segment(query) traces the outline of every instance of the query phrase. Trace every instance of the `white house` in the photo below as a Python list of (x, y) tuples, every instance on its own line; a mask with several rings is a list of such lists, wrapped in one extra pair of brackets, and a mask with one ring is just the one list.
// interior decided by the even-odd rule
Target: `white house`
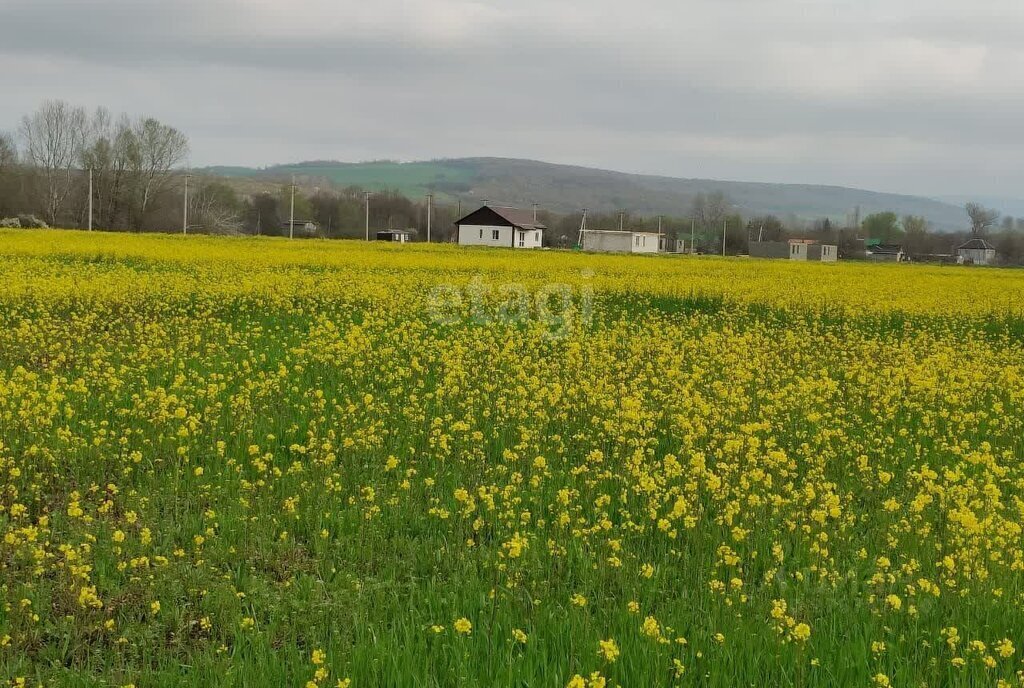
[(989, 265), (995, 262), (996, 256), (996, 250), (994, 246), (986, 240), (980, 237), (974, 237), (969, 240), (957, 248), (957, 257), (958, 263), (964, 263), (978, 265)]
[(584, 230), (583, 234), (582, 249), (587, 251), (641, 253), (657, 253), (661, 247), (661, 236), (656, 232), (650, 232), (627, 230)]
[(485, 205), (477, 210), (456, 221), (458, 243), (462, 245), (521, 248), (541, 248), (546, 226), (537, 220), (536, 211)]

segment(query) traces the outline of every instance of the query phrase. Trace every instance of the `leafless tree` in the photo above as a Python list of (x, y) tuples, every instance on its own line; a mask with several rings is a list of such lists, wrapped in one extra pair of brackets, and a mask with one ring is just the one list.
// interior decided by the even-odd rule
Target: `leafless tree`
[(904, 231), (903, 245), (906, 251), (912, 255), (925, 253), (927, 248), (929, 227), (927, 220), (923, 216), (905, 215), (901, 220), (901, 224)]
[(22, 119), (20, 133), (23, 140), (26, 162), (33, 166), (41, 178), (44, 201), (42, 205), (47, 221), (53, 224), (57, 224), (59, 214), (75, 182), (75, 166), (78, 161), (86, 129), (87, 118), (84, 109), (72, 106), (62, 101), (47, 101), (34, 113)]
[(166, 189), (172, 178), (171, 171), (186, 159), (189, 149), (187, 137), (179, 131), (152, 118), (143, 118), (134, 123), (126, 134), (127, 157), (133, 185), (132, 202), (132, 223), (134, 229), (142, 229), (147, 213), (154, 198)]
[(707, 194), (699, 193), (693, 199), (691, 205), (691, 216), (699, 226), (705, 229), (717, 230), (721, 226), (723, 221), (730, 211), (731, 203), (726, 194), (720, 191), (715, 191)]
[(241, 203), (232, 188), (223, 182), (208, 180), (200, 180), (189, 199), (189, 218), (205, 232), (213, 234), (240, 234), (243, 228), (241, 212)]
[(14, 137), (6, 132), (0, 132), (0, 218), (17, 211), (20, 200), (21, 175), (19, 175), (17, 167), (18, 158), (17, 149)]
[(970, 202), (965, 205), (966, 212), (971, 222), (972, 227), (971, 230), (973, 236), (982, 236), (986, 233), (988, 229), (994, 226), (1000, 215), (998, 211), (986, 208), (978, 203)]
[(84, 170), (92, 169), (94, 180), (93, 188), (96, 224), (104, 228), (114, 228), (125, 204), (125, 195), (128, 182), (129, 155), (134, 147), (130, 121), (124, 115), (115, 121), (108, 110), (99, 107), (90, 120), (85, 143), (81, 155), (81, 165)]
[(16, 143), (13, 136), (6, 132), (0, 132), (0, 171), (5, 171), (10, 169), (16, 164), (18, 156)]

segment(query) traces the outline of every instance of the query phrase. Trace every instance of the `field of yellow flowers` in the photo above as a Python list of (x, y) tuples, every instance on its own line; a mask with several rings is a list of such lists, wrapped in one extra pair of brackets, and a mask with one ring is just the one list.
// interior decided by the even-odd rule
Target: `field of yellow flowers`
[(1016, 686), (1024, 676), (1024, 272), (946, 267), (805, 264), (712, 258), (607, 256), (415, 245), (29, 231), (0, 233), (0, 677), (14, 686), (423, 686), (622, 687), (678, 686)]

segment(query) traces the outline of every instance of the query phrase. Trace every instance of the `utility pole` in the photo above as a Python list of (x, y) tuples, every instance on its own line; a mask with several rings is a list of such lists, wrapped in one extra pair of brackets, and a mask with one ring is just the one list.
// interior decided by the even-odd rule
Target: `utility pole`
[(583, 245), (584, 234), (586, 231), (586, 226), (587, 210), (585, 207), (582, 211), (582, 215), (580, 228), (578, 240), (577, 248), (582, 249)]
[(619, 217), (619, 230), (622, 231), (624, 226), (624, 212), (620, 212)]
[(289, 239), (292, 239), (294, 235), (294, 212), (295, 190), (295, 176), (293, 173), (292, 178), (291, 189), (290, 212), (289, 235)]
[(188, 212), (189, 206), (188, 189), (188, 185), (191, 175), (187, 172), (185, 176), (184, 193), (183, 224), (183, 234), (187, 234), (188, 224)]
[(695, 229), (695, 219), (691, 217), (691, 236), (690, 253), (692, 254), (694, 251)]
[(726, 247), (727, 225), (727, 218), (723, 222), (723, 226), (722, 249), (722, 256), (724, 257), (726, 254)]
[(365, 202), (365, 237), (366, 241), (369, 241), (369, 207), (370, 191), (364, 192)]
[(433, 195), (428, 193), (427, 198), (427, 215), (426, 236), (426, 240), (429, 244), (431, 240), (431, 231), (432, 209), (432, 205)]
[(93, 231), (93, 168), (89, 167), (89, 191), (88, 214), (88, 231)]
[(534, 203), (532, 204), (533, 210), (533, 222), (537, 224), (538, 218), (538, 204)]

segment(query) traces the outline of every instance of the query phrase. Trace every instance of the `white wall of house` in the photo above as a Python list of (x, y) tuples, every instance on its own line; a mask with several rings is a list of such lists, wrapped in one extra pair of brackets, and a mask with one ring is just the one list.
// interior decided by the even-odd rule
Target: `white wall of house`
[(583, 249), (588, 251), (609, 252), (657, 253), (659, 249), (659, 236), (654, 233), (631, 232), (625, 231), (586, 231), (583, 236)]
[(520, 229), (516, 228), (514, 234), (515, 248), (541, 248), (542, 244), (542, 230)]
[(632, 234), (632, 245), (631, 249), (633, 253), (657, 253), (659, 249), (659, 235), (652, 233), (636, 232)]
[(583, 250), (605, 252), (629, 252), (632, 250), (631, 245), (632, 241), (631, 234), (627, 233), (592, 231), (588, 231), (583, 234), (583, 242), (582, 246)]
[(808, 261), (832, 262), (836, 262), (837, 258), (838, 250), (836, 245), (824, 244), (812, 244), (808, 246), (807, 257)]
[(506, 226), (460, 225), (458, 239), (460, 245), (507, 247), (512, 247), (512, 228)]
[(794, 243), (789, 243), (790, 259), (793, 260), (806, 261), (808, 257), (808, 244), (802, 243)]
[(505, 226), (467, 225), (459, 225), (458, 242), (461, 245), (524, 248), (540, 248), (542, 244), (542, 230), (523, 230)]

